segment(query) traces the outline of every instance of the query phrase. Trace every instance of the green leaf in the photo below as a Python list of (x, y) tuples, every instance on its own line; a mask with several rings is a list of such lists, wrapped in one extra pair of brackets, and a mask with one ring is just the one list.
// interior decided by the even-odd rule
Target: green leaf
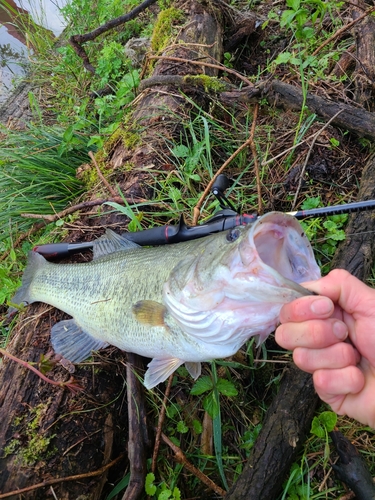
[(239, 393), (238, 392), (234, 385), (231, 381), (225, 379), (219, 378), (217, 384), (217, 390), (222, 394), (229, 397), (235, 396)]
[(184, 145), (180, 144), (173, 148), (171, 151), (174, 156), (178, 158), (184, 158), (188, 157), (190, 153), (188, 147), (187, 147)]
[(284, 64), (288, 63), (291, 57), (291, 53), (286, 51), (279, 54), (275, 60), (275, 63), (278, 64)]
[(287, 10), (283, 12), (283, 13), (280, 20), (280, 26), (283, 27), (287, 26), (288, 27), (292, 22), (295, 16), (295, 11), (291, 10)]
[(326, 220), (328, 221), (324, 221), (323, 226), (326, 229), (331, 232), (335, 232), (333, 231), (337, 230), (337, 225), (334, 221), (330, 220)]
[(184, 421), (183, 422), (182, 420), (177, 423), (177, 431), (183, 434), (187, 433), (188, 431), (189, 430)]
[(325, 432), (323, 427), (322, 426), (318, 417), (314, 417), (313, 422), (312, 420), (311, 430), (310, 432), (318, 437), (322, 438), (323, 440), (325, 437)]
[(197, 174), (190, 174), (189, 177), (190, 179), (195, 181), (197, 182), (201, 181), (201, 177)]
[(315, 31), (313, 28), (309, 27), (303, 27), (303, 28), (300, 32), (300, 38), (304, 40), (307, 40), (313, 38), (315, 35)]
[(341, 241), (345, 240), (346, 236), (345, 231), (341, 229), (339, 229), (335, 231), (337, 232), (331, 233), (328, 235), (330, 239), (332, 239), (335, 241)]
[(331, 432), (335, 428), (337, 421), (337, 414), (331, 411), (326, 411), (321, 413), (318, 417), (322, 424), (322, 425), (326, 426), (327, 432)]
[(219, 402), (215, 396), (215, 395), (214, 391), (204, 398), (203, 403), (203, 407), (211, 417), (211, 418), (215, 419), (219, 414), (220, 409)]
[(302, 210), (306, 210), (311, 209), (318, 208), (321, 202), (320, 196), (316, 197), (307, 198), (301, 205), (301, 208)]
[(174, 186), (170, 186), (169, 190), (168, 191), (168, 196), (174, 201), (172, 202), (176, 202), (182, 199), (182, 195), (180, 190)]
[(212, 379), (208, 376), (201, 376), (197, 381), (192, 388), (190, 392), (190, 394), (195, 395), (200, 395), (208, 391), (213, 389), (213, 384)]
[(290, 63), (296, 65), (296, 66), (300, 66), (300, 65), (302, 61), (301, 59), (293, 56), (290, 59)]
[(200, 421), (196, 419), (194, 419), (193, 422), (193, 426), (194, 432), (197, 434), (201, 434), (203, 430), (203, 429), (202, 425)]
[(173, 499), (176, 500), (181, 500), (181, 493), (178, 487), (174, 487), (172, 494), (173, 494)]
[(153, 484), (155, 480), (155, 475), (152, 473), (148, 473), (146, 477), (145, 484), (145, 490), (147, 495), (154, 496), (156, 492), (157, 488), (157, 487)]
[(300, 7), (300, 0), (286, 0), (286, 5), (295, 11), (297, 11)]
[(170, 499), (172, 494), (171, 490), (167, 489), (164, 489), (158, 496), (158, 500), (168, 500)]

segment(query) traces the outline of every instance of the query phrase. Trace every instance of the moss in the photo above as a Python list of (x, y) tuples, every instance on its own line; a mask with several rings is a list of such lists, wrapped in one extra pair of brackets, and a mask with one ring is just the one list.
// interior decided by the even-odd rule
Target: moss
[(100, 161), (104, 161), (112, 152), (115, 147), (121, 142), (128, 150), (134, 149), (141, 141), (141, 137), (138, 131), (134, 129), (133, 119), (131, 115), (127, 115), (122, 126), (117, 129), (105, 143), (102, 151), (97, 154), (96, 158)]
[[(112, 173), (112, 169), (107, 167), (107, 160), (114, 150), (117, 147), (121, 144), (129, 151), (134, 150), (137, 145), (141, 143), (142, 139), (140, 133), (135, 129), (131, 114), (127, 115), (122, 126), (119, 126), (115, 132), (107, 139), (102, 148), (95, 155), (96, 162), (100, 170), (104, 177), (109, 177)], [(77, 176), (83, 183), (87, 191), (89, 191), (98, 185), (100, 181), (97, 170), (94, 164), (92, 162), (84, 165), (78, 169)]]
[[(55, 448), (49, 450), (51, 441), (56, 435), (51, 435), (47, 436), (41, 428), (41, 423), (44, 415), (48, 408), (48, 404), (41, 404), (28, 411), (29, 414), (14, 418), (14, 423), (23, 427), (17, 433), (23, 435), (23, 439), (13, 439), (4, 449), (4, 455), (5, 457), (11, 454), (17, 454), (16, 461), (22, 466), (29, 466), (34, 464), (35, 462), (47, 459), (55, 453)], [(32, 416), (31, 420), (25, 422), (30, 415)]]
[(19, 447), (20, 445), (20, 440), (18, 439), (14, 439), (10, 441), (8, 445), (4, 447), (3, 452), (3, 458), (4, 458), (12, 454), (14, 454)]
[(160, 12), (156, 21), (151, 41), (151, 46), (152, 50), (156, 52), (160, 52), (167, 46), (173, 30), (173, 25), (177, 22), (182, 22), (184, 19), (184, 14), (181, 10), (171, 7)]
[(194, 85), (199, 85), (203, 86), (206, 92), (211, 91), (217, 92), (221, 92), (226, 90), (227, 86), (218, 79), (218, 78), (205, 75), (187, 75), (184, 79), (186, 83)]
[(46, 460), (52, 456), (56, 452), (56, 448), (48, 450), (51, 440), (56, 436), (54, 435), (47, 437), (41, 436), (37, 434), (30, 438), (27, 446), (18, 453), (17, 457), (21, 465), (28, 466), (32, 465), (38, 461)]
[(135, 148), (141, 142), (141, 138), (139, 134), (137, 132), (133, 132), (129, 130), (128, 131), (124, 133), (123, 138), (122, 138), (124, 146), (129, 150), (131, 150)]

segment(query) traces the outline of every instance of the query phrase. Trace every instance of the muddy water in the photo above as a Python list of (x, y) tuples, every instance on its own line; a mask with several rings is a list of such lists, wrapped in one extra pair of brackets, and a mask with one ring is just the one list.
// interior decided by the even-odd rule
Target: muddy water
[(22, 15), (31, 17), (35, 23), (52, 31), (56, 36), (60, 34), (63, 29), (63, 21), (59, 11), (62, 6), (66, 4), (66, 0), (5, 0), (10, 7), (7, 12), (0, 4), (0, 104), (6, 100), (14, 85), (18, 78), (23, 75), (27, 64), (28, 54), (29, 50), (33, 50), (28, 45), (25, 35), (17, 25), (17, 16)]

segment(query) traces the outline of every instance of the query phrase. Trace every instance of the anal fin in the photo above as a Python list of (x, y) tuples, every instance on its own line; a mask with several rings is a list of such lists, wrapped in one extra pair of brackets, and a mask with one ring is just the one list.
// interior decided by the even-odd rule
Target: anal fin
[(96, 351), (107, 346), (108, 344), (101, 340), (96, 339), (86, 332), (78, 325), (74, 319), (70, 319), (61, 321), (53, 326), (51, 330), (51, 341), (54, 351), (73, 363), (77, 363), (86, 359), (90, 356), (92, 351)]

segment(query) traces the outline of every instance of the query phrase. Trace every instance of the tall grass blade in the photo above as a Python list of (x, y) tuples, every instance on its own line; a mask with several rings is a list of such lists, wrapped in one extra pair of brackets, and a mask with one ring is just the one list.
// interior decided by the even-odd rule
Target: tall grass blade
[(215, 455), (220, 475), (222, 479), (223, 484), (226, 490), (229, 489), (225, 475), (223, 466), (222, 455), (222, 431), (221, 420), (220, 399), (219, 392), (217, 388), (217, 384), (218, 380), (216, 366), (215, 362), (211, 362), (214, 385), (213, 383), (213, 396), (215, 397), (217, 404), (217, 413), (213, 419), (213, 438), (215, 451)]

